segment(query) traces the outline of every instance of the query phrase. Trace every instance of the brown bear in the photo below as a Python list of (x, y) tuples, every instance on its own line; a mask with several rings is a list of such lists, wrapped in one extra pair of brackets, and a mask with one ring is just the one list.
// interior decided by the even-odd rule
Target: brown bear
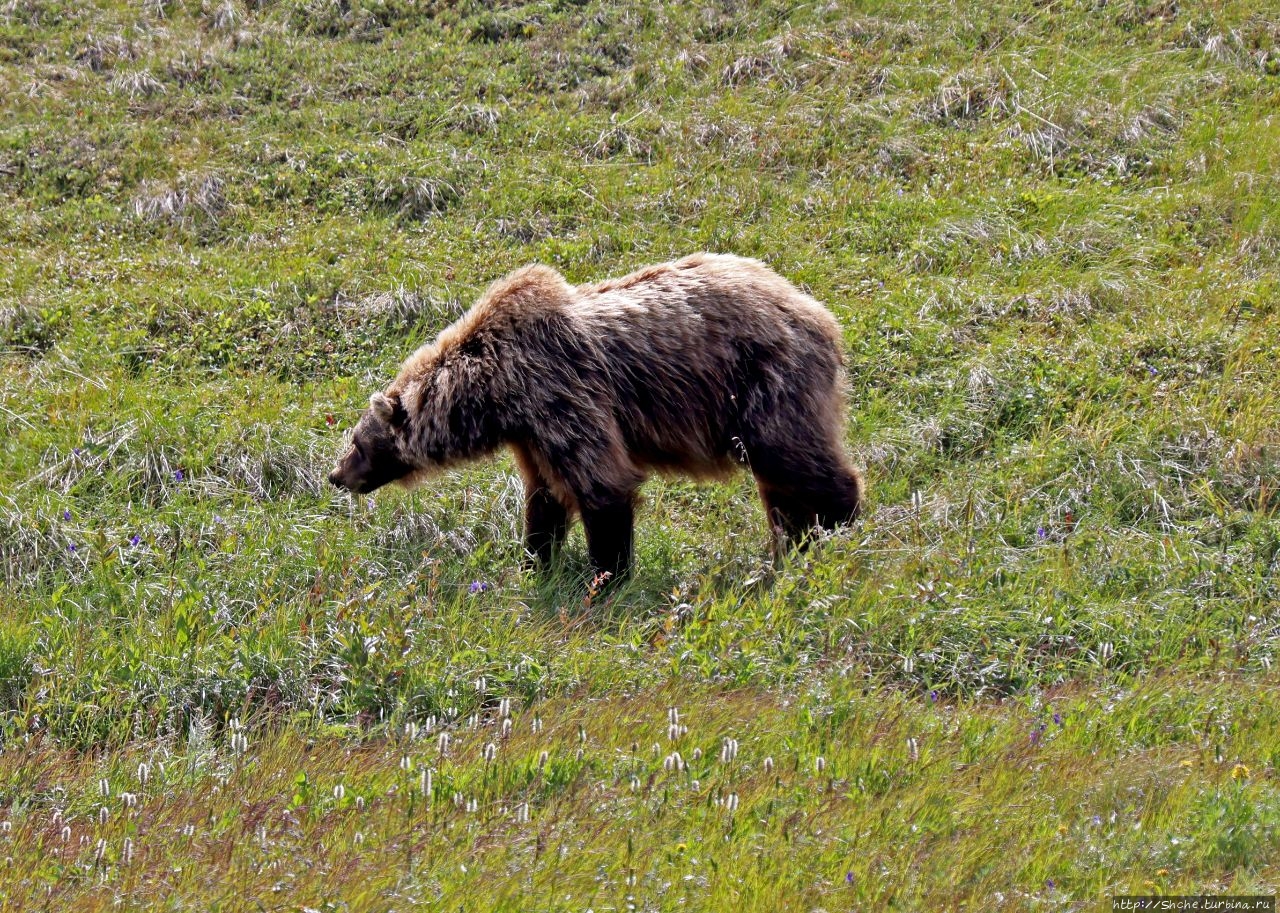
[(650, 471), (674, 471), (700, 477), (720, 476), (743, 464), (754, 474), (771, 525), (779, 539), (803, 543), (807, 531), (854, 521), (863, 505), (863, 482), (842, 448), (843, 412), (841, 330), (828, 309), (756, 260), (702, 253), (597, 284), (572, 286), (552, 268), (529, 265), (492, 284), (469, 312), (409, 358), (385, 392), (374, 393), (354, 432), (352, 445), (328, 478), (336, 486), (365, 494), (393, 481), (412, 483), (433, 471), (510, 447), (525, 483), (525, 547), (539, 564), (550, 562), (576, 513), (583, 519), (590, 560), (597, 573), (623, 577), (631, 567), (635, 493)]

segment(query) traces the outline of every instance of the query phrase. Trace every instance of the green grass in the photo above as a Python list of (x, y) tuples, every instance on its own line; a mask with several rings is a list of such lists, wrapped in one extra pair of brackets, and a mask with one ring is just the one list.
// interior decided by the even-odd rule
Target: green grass
[[(1273, 665), (1280, 649), (1280, 381), (1280, 18), (1261, 0), (1199, 4), (1068, 2), (640, 5), (623, 2), (452, 3), (393, 0), (62, 4), (0, 1), (0, 672), (0, 909), (401, 909), (416, 905), (465, 910), (1092, 909), (1115, 893), (1275, 893), (1280, 882), (1280, 699)], [(850, 379), (849, 447), (867, 474), (872, 510), (860, 524), (775, 567), (749, 477), (710, 487), (659, 479), (645, 487), (635, 579), (608, 601), (586, 599), (581, 533), (550, 580), (519, 571), (520, 482), (505, 456), (442, 476), (416, 492), (349, 501), (322, 483), (359, 408), (413, 348), (453, 320), (494, 277), (536, 259), (584, 282), (702, 249), (758, 256), (829, 304), (845, 327)]]

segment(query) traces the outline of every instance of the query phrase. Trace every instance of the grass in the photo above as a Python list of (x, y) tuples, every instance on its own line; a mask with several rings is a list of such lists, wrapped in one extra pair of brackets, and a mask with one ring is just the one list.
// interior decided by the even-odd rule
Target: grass
[[(778, 4), (275, 2), (62, 4), (15, 0), (0, 11), (0, 410), (0, 910), (43, 909), (647, 909), (1090, 909), (1114, 893), (1275, 893), (1280, 879), (1277, 690), (1280, 449), (1273, 354), (1280, 346), (1280, 20), (1257, 0), (1210, 3)], [(322, 483), (359, 408), (414, 346), (451, 322), (496, 275), (538, 259), (584, 282), (703, 248), (759, 256), (828, 303), (844, 325), (850, 374), (849, 448), (867, 472), (872, 508), (864, 522), (775, 567), (749, 478), (711, 487), (658, 479), (646, 486), (635, 579), (606, 603), (587, 598), (580, 532), (561, 571), (547, 580), (519, 572), (520, 483), (506, 457), (447, 474), (414, 493), (348, 501)]]

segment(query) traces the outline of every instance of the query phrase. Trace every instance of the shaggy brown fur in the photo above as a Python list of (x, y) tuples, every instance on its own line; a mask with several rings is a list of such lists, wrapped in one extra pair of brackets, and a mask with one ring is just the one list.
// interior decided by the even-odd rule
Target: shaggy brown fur
[(635, 492), (650, 471), (675, 471), (702, 477), (722, 475), (744, 463), (755, 476), (772, 526), (783, 537), (802, 542), (807, 530), (854, 521), (861, 509), (864, 485), (842, 449), (841, 333), (827, 309), (757, 261), (724, 255), (698, 254), (598, 284), (574, 287), (546, 266), (527, 266), (494, 283), (468, 313), (409, 358), (385, 392), (374, 394), (354, 434), (353, 445), (329, 478), (334, 484), (363, 494), (391, 481), (413, 481), (433, 470), (493, 452), (504, 444), (512, 449), (526, 486), (526, 549), (542, 563), (551, 560), (575, 513), (583, 518), (591, 560), (596, 570), (620, 576), (630, 570)]

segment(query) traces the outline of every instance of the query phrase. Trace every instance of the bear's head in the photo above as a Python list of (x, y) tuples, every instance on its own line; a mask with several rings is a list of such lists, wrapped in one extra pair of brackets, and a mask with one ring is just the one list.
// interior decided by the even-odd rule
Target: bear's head
[(369, 494), (387, 484), (402, 480), (416, 469), (405, 457), (403, 446), (409, 416), (398, 398), (379, 392), (370, 397), (370, 406), (356, 425), (349, 450), (344, 454), (328, 477), (330, 484), (357, 494)]

